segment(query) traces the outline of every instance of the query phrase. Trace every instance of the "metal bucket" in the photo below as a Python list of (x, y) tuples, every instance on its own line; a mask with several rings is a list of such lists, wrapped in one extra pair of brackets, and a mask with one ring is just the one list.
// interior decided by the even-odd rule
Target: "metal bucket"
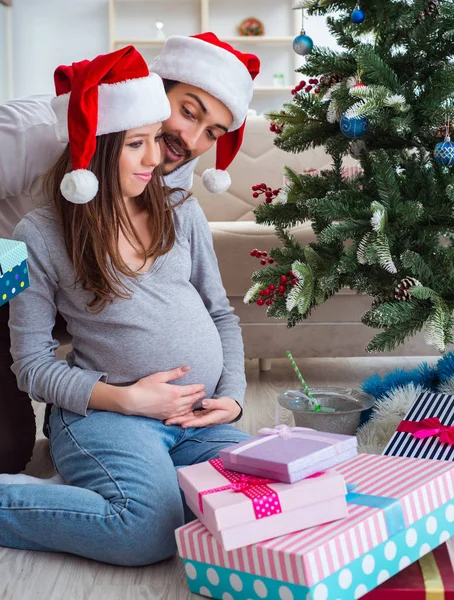
[(374, 397), (356, 388), (332, 387), (314, 387), (310, 389), (314, 398), (321, 406), (334, 409), (334, 412), (311, 412), (309, 403), (302, 390), (289, 390), (278, 396), (279, 404), (294, 413), (295, 426), (306, 427), (321, 431), (351, 435), (355, 435), (360, 422), (360, 415), (362, 411), (369, 409), (374, 405), (375, 401)]

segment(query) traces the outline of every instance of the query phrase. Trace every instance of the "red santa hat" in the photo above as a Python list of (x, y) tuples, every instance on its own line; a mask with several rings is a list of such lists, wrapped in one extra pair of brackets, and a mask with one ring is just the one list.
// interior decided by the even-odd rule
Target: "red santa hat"
[(230, 45), (219, 40), (215, 34), (209, 32), (189, 37), (172, 36), (167, 39), (160, 53), (151, 65), (150, 70), (163, 78), (177, 81), (198, 87), (220, 100), (230, 111), (234, 117), (228, 133), (218, 138), (216, 154), (216, 169), (209, 169), (204, 172), (202, 180), (206, 188), (213, 193), (221, 193), (227, 190), (231, 182), (230, 177), (226, 170), (235, 157), (242, 143), (247, 112), (253, 95), (253, 81), (260, 71), (260, 62), (257, 56), (240, 52)]
[(170, 105), (165, 92), (161, 78), (155, 73), (150, 74), (147, 64), (139, 52), (132, 45), (111, 53), (98, 56), (91, 61), (87, 60), (75, 63), (69, 66), (59, 66), (55, 71), (54, 77), (57, 96), (50, 102), (56, 115), (56, 131), (59, 141), (69, 143), (73, 171), (66, 174), (61, 183), (60, 189), (64, 197), (71, 202), (79, 204), (87, 203), (96, 196), (98, 189), (98, 181), (95, 175), (88, 169), (96, 149), (96, 136), (135, 128), (156, 123), (170, 118)]

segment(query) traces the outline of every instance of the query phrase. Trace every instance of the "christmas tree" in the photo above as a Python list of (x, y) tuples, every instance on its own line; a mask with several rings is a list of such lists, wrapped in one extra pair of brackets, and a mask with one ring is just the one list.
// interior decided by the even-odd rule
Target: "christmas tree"
[[(372, 307), (361, 317), (364, 324), (381, 330), (369, 343), (367, 351), (389, 351), (422, 329), (427, 342), (443, 352), (453, 338), (454, 279), (454, 146), (448, 137), (454, 126), (454, 0), (361, 0), (361, 9), (354, 0), (306, 0), (304, 5), (309, 15), (326, 15), (327, 26), (343, 50), (337, 51), (315, 46), (299, 71), (306, 77), (293, 92), (293, 100), (269, 115), (277, 147), (295, 153), (322, 145), (332, 158), (332, 169), (318, 173), (298, 173), (286, 168), (288, 183), (280, 190), (272, 190), (263, 183), (253, 187), (256, 196), (263, 193), (266, 201), (255, 209), (256, 223), (273, 225), (283, 246), (272, 249), (266, 259), (259, 250), (251, 251), (265, 266), (252, 274), (253, 285), (245, 296), (245, 302), (262, 304), (270, 317), (286, 319), (289, 328), (307, 317), (313, 309), (345, 287), (373, 298)], [(289, 233), (290, 227), (309, 219), (317, 240), (303, 248)], [(346, 175), (342, 159), (350, 154), (358, 159), (360, 168), (354, 178)]]

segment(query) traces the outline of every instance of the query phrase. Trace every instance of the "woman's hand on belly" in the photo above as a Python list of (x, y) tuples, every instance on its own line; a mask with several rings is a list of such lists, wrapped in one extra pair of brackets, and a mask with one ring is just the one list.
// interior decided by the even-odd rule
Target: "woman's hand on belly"
[(175, 380), (187, 374), (190, 368), (181, 367), (170, 371), (158, 372), (140, 379), (135, 383), (125, 388), (126, 394), (123, 407), (124, 413), (137, 416), (143, 416), (160, 420), (164, 420), (176, 415), (180, 416), (188, 413), (205, 395), (205, 386), (201, 384), (173, 385), (167, 382)]
[(217, 399), (207, 399), (202, 401), (203, 410), (194, 411), (190, 411), (185, 414), (175, 415), (169, 418), (165, 422), (166, 425), (179, 425), (183, 428), (196, 427), (203, 427), (213, 425), (229, 423), (236, 419), (241, 412), (241, 407), (236, 400), (228, 397), (221, 397)]

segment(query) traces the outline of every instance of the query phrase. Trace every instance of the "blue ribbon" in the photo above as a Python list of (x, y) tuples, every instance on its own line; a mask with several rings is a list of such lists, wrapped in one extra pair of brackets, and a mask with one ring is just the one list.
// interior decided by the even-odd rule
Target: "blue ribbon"
[(406, 528), (405, 523), (403, 510), (399, 499), (365, 494), (355, 493), (356, 484), (347, 484), (347, 492), (346, 499), (347, 503), (366, 506), (381, 509), (383, 510), (389, 538)]

